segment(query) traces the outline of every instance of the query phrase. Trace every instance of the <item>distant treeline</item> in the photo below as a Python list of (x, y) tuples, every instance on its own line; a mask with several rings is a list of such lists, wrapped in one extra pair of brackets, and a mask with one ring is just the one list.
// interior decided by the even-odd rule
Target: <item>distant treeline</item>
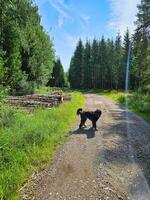
[(32, 0), (12, 0), (1, 0), (0, 7), (0, 56), (0, 86), (9, 87), (12, 94), (15, 93), (19, 94), (26, 93), (31, 93), (35, 85), (37, 86), (42, 85), (47, 83), (52, 71), (54, 59), (55, 59), (53, 46), (52, 41), (48, 35), (40, 24), (40, 17), (38, 13), (38, 7), (34, 4)]
[(117, 89), (125, 89), (125, 79), (126, 65), (129, 47), (130, 43), (131, 45), (130, 70), (130, 89), (140, 88), (144, 90), (150, 90), (150, 1), (146, 0), (142, 0), (140, 5), (138, 5), (138, 10), (135, 33), (131, 37), (128, 30), (127, 30), (122, 42), (120, 34), (118, 34), (115, 40), (111, 39), (107, 39), (107, 40), (103, 37), (99, 40), (95, 38), (92, 42), (87, 40), (84, 45), (81, 39), (80, 39), (77, 45), (71, 60), (69, 72), (69, 78), (70, 84), (72, 88), (84, 88)]

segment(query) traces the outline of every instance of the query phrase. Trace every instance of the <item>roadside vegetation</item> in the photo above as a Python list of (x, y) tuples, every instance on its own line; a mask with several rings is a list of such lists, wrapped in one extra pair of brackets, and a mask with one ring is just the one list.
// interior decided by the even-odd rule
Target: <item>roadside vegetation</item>
[(127, 94), (124, 92), (120, 92), (113, 90), (111, 92), (106, 90), (107, 91), (103, 91), (99, 92), (100, 94), (108, 97), (118, 102), (122, 105), (125, 105), (127, 101), (128, 107), (129, 109), (143, 117), (146, 120), (150, 122), (150, 95), (148, 92), (147, 94), (135, 92), (127, 93)]
[(72, 93), (72, 100), (68, 102), (63, 103), (58, 107), (52, 108), (51, 110), (45, 109), (37, 109), (29, 114), (22, 111), (11, 109), (5, 106), (1, 106), (0, 122), (0, 199), (9, 199), (11, 200), (18, 199), (19, 189), (28, 178), (31, 174), (34, 171), (42, 169), (46, 166), (47, 161), (51, 159), (53, 154), (56, 150), (65, 140), (69, 133), (69, 130), (72, 124), (75, 120), (76, 114), (76, 110), (78, 107), (83, 105), (84, 101), (83, 95), (80, 93)]

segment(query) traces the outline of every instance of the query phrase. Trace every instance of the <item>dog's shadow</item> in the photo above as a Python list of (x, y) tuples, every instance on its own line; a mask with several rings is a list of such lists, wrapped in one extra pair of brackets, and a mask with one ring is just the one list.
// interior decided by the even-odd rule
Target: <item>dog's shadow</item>
[(87, 138), (90, 139), (95, 137), (95, 130), (92, 128), (79, 128), (75, 130), (70, 134), (77, 134), (75, 135), (82, 134), (86, 134)]

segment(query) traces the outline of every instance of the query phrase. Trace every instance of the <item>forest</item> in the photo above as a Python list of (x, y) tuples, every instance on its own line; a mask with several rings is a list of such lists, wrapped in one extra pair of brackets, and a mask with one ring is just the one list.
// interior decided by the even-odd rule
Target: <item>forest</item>
[(35, 88), (44, 85), (46, 85), (51, 78), (52, 70), (57, 71), (56, 80), (61, 76), (61, 81), (55, 80), (61, 83), (56, 83), (56, 86), (64, 86), (64, 76), (65, 76), (60, 60), (55, 57), (55, 52), (53, 42), (48, 33), (44, 29), (41, 24), (41, 19), (38, 13), (38, 8), (35, 3), (31, 0), (26, 0), (22, 1), (18, 0), (2, 0), (0, 8), (0, 39), (0, 84), (1, 88), (7, 88), (10, 94), (15, 94), (19, 95), (24, 94), (29, 94), (33, 93)]
[[(62, 65), (60, 58), (56, 58), (53, 42), (48, 33), (46, 33), (40, 22), (41, 20), (38, 12), (38, 8), (34, 2), (30, 0), (21, 1), (17, 0), (13, 1), (9, 0), (2, 0), (0, 16), (1, 20), (0, 41), (0, 86), (4, 88), (8, 88), (10, 94), (29, 94), (34, 92), (34, 88), (44, 85), (57, 86), (59, 87), (68, 86), (67, 82), (67, 78)], [(125, 85), (125, 76), (127, 57), (130, 45), (131, 46), (130, 69), (130, 89), (140, 89), (144, 91), (149, 91), (150, 75), (150, 21), (149, 12), (150, 2), (146, 0), (142, 0), (140, 5), (138, 7), (137, 20), (135, 21), (136, 27), (134, 34), (130, 34), (128, 28), (123, 39), (118, 32), (118, 34), (115, 39), (106, 39), (103, 35), (100, 39), (94, 38), (92, 42), (87, 39), (85, 45), (80, 38), (70, 62), (70, 66), (68, 74), (69, 83), (72, 88), (80, 89), (84, 88), (105, 89), (124, 89)]]
[(136, 28), (134, 34), (130, 34), (128, 28), (123, 39), (118, 32), (118, 34), (115, 39), (106, 39), (103, 35), (101, 39), (94, 38), (92, 42), (87, 39), (85, 45), (80, 38), (71, 60), (69, 71), (69, 81), (72, 88), (79, 88), (110, 89), (110, 90), (114, 89), (118, 90), (120, 89), (125, 90), (125, 78), (127, 59), (129, 48), (131, 46), (130, 67), (130, 72), (129, 89), (134, 90), (140, 89), (142, 91), (150, 91), (150, 1), (146, 0), (142, 0), (140, 5), (138, 5), (138, 10), (136, 23)]

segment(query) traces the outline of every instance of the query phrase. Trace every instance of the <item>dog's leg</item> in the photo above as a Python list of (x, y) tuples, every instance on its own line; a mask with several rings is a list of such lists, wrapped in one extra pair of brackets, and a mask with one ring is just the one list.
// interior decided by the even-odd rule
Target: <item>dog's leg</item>
[(83, 128), (81, 127), (85, 125), (85, 121), (88, 119), (82, 116), (81, 117), (81, 121), (79, 127), (79, 128)]
[(86, 127), (88, 126), (84, 123), (84, 125), (82, 126)]
[(97, 130), (96, 124), (96, 120), (95, 122), (94, 120), (92, 121), (93, 129)]

